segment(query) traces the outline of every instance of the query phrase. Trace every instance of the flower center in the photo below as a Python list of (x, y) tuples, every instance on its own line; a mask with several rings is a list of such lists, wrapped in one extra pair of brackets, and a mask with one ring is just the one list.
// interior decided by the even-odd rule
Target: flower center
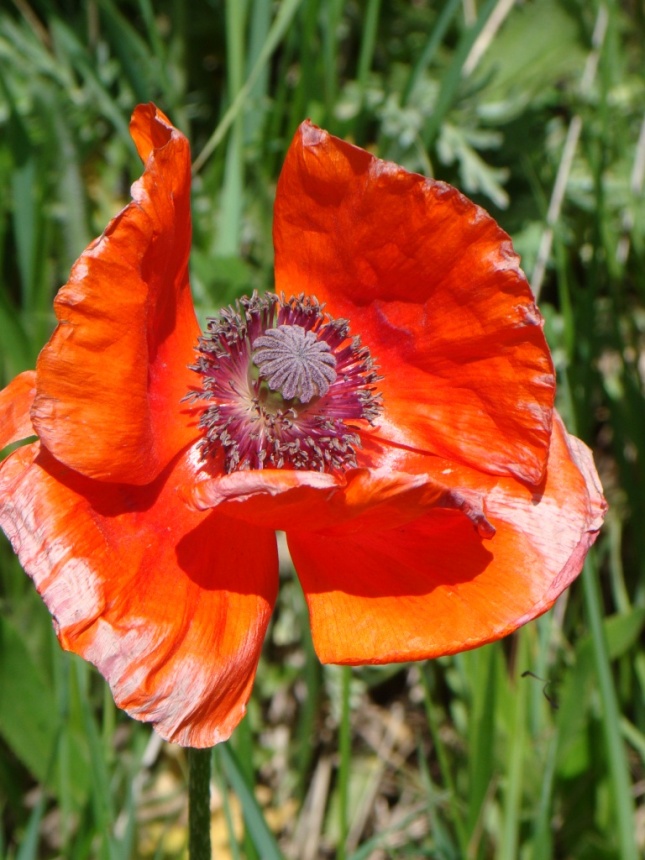
[(374, 383), (379, 379), (368, 349), (361, 345), (359, 337), (350, 337), (348, 321), (329, 318), (315, 298), (302, 295), (287, 300), (270, 292), (260, 297), (255, 293), (250, 298), (244, 297), (211, 320), (197, 347), (198, 362), (191, 368), (202, 376), (202, 388), (188, 396), (208, 402), (199, 422), (204, 434), (200, 445), (203, 458), (222, 456), (226, 472), (242, 469), (285, 468), (325, 471), (344, 470), (355, 466), (362, 422), (374, 423), (382, 407)]
[(318, 340), (315, 333), (298, 325), (281, 325), (276, 328), (268, 329), (262, 337), (257, 338), (253, 344), (254, 349), (253, 360), (260, 371), (260, 375), (267, 380), (271, 389), (280, 391), (284, 398), (289, 399), (296, 397), (303, 403), (308, 403), (315, 396), (324, 396), (336, 378), (336, 360), (328, 343)]

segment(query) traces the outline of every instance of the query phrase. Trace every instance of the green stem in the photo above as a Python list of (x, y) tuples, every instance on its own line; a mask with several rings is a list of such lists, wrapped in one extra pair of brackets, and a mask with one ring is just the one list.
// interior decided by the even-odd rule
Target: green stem
[(350, 712), (351, 668), (344, 665), (341, 669), (342, 676), (341, 691), (341, 715), (339, 731), (339, 753), (340, 757), (339, 770), (339, 843), (337, 851), (337, 860), (345, 860), (346, 854), (346, 843), (348, 832), (348, 801), (349, 773), (351, 758), (351, 716)]
[(200, 749), (188, 748), (189, 776), (189, 854), (190, 860), (211, 860), (210, 825), (210, 795), (211, 749)]

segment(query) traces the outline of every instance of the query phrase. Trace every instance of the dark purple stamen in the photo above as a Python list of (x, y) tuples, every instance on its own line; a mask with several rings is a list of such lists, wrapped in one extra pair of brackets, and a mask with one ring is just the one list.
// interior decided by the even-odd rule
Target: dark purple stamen
[(245, 297), (208, 322), (208, 328), (197, 347), (199, 358), (193, 369), (202, 376), (202, 390), (188, 396), (209, 401), (199, 423), (205, 434), (200, 446), (204, 458), (223, 452), (226, 472), (242, 469), (287, 468), (326, 471), (342, 470), (356, 466), (356, 449), (360, 447), (359, 426), (348, 426), (345, 421), (374, 422), (380, 412), (380, 396), (373, 385), (378, 379), (368, 348), (361, 345), (358, 337), (350, 337), (347, 321), (331, 319), (314, 297), (299, 296), (287, 300), (269, 292), (261, 297), (254, 293), (250, 298)]

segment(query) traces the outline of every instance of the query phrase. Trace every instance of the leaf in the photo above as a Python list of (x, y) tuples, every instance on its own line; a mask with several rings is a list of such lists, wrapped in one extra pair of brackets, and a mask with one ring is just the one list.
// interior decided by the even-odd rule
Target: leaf
[(605, 635), (610, 659), (617, 659), (627, 652), (638, 641), (645, 624), (645, 607), (637, 607), (626, 613), (617, 613), (604, 620)]
[(56, 702), (51, 688), (33, 660), (18, 631), (8, 619), (0, 616), (0, 733), (16, 755), (40, 782), (45, 782), (49, 772), (49, 767), (56, 742), (58, 723)]

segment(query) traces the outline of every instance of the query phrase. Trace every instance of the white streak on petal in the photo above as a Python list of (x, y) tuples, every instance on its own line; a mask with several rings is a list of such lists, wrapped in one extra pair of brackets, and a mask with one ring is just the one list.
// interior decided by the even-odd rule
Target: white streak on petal
[(55, 619), (61, 629), (95, 618), (102, 610), (104, 602), (96, 584), (97, 579), (90, 563), (84, 559), (69, 558), (59, 569), (56, 576), (41, 593), (48, 606), (55, 607)]
[(88, 559), (73, 556), (69, 538), (47, 540), (47, 523), (37, 516), (33, 504), (14, 505), (7, 500), (3, 506), (2, 515), (2, 525), (23, 567), (28, 570), (38, 590), (55, 620), (58, 633), (73, 625), (90, 624), (102, 611), (104, 604), (103, 597), (97, 585), (98, 579)]
[(103, 618), (98, 619), (94, 629), (94, 638), (86, 650), (84, 656), (98, 667), (113, 689), (118, 690), (119, 700), (126, 700), (141, 688), (150, 672), (150, 659), (158, 642), (163, 640), (165, 635), (158, 622), (151, 624), (149, 619), (127, 617), (127, 629), (117, 630)]

